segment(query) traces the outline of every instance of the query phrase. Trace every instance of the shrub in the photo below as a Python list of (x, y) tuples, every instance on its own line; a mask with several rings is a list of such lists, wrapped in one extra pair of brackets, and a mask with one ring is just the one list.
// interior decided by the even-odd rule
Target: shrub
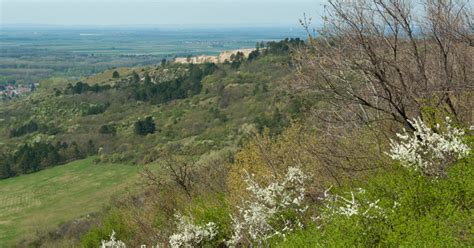
[[(419, 120), (412, 122), (416, 130), (413, 136), (408, 134), (399, 135), (405, 143), (399, 144), (392, 141), (392, 158), (402, 161), (402, 168), (395, 163), (386, 170), (374, 172), (366, 181), (355, 182), (363, 189), (349, 190), (343, 186), (337, 188), (338, 193), (325, 193), (322, 199), (323, 205), (310, 228), (292, 235), (277, 246), (284, 247), (314, 246), (331, 247), (360, 246), (367, 247), (421, 246), (450, 247), (469, 246), (474, 240), (474, 235), (468, 234), (472, 220), (472, 206), (474, 206), (474, 184), (472, 179), (474, 175), (474, 156), (469, 153), (473, 137), (464, 137), (461, 130), (452, 127), (448, 118), (445, 131), (435, 133)], [(441, 170), (443, 177), (433, 177), (424, 175), (439, 175)], [(440, 167), (439, 163), (447, 163), (451, 166)], [(470, 142), (466, 145), (463, 140)], [(435, 128), (440, 129), (439, 124)], [(424, 174), (420, 175), (420, 169)]]
[(215, 247), (222, 246), (227, 238), (230, 237), (232, 231), (232, 227), (231, 210), (228, 205), (224, 201), (223, 199), (216, 203), (220, 205), (213, 205), (209, 206), (210, 200), (207, 200), (207, 203), (198, 204), (194, 204), (192, 215), (197, 223), (215, 223), (218, 232), (212, 242), (208, 242), (211, 247)]
[(29, 121), (29, 122), (22, 126), (18, 128), (11, 129), (10, 132), (9, 136), (12, 137), (18, 137), (22, 136), (26, 134), (35, 132), (39, 130), (39, 125), (34, 121)]
[[(278, 180), (274, 177), (274, 181), (267, 186), (263, 187), (254, 181), (249, 174), (246, 179), (247, 189), (251, 194), (250, 199), (244, 202), (244, 204), (238, 208), (238, 214), (232, 217), (232, 234), (225, 243), (227, 246), (234, 247), (240, 245), (251, 245), (255, 243), (261, 246), (270, 238), (281, 237), (294, 230), (302, 228), (302, 216), (306, 211), (307, 208), (304, 203), (305, 191), (305, 183), (306, 177), (300, 169), (295, 167), (290, 167), (287, 172), (284, 178)], [(171, 247), (191, 247), (202, 246), (206, 244), (212, 244), (215, 246), (223, 245), (218, 234), (222, 231), (226, 234), (226, 222), (225, 218), (219, 217), (220, 225), (210, 221), (205, 224), (199, 225), (195, 223), (192, 217), (187, 217), (177, 214), (177, 232), (170, 236), (169, 241)]]
[(120, 78), (119, 72), (118, 71), (114, 71), (112, 75), (112, 79), (113, 78), (115, 79)]
[(74, 85), (70, 84), (69, 83), (64, 91), (65, 94), (73, 95), (74, 94), (82, 94), (88, 92), (94, 92), (96, 93), (104, 91), (111, 89), (111, 85), (106, 85), (100, 86), (102, 85), (95, 84), (91, 87), (88, 83), (78, 82)]
[(180, 214), (176, 214), (177, 224), (177, 233), (174, 233), (169, 239), (170, 246), (174, 248), (185, 247), (193, 247), (202, 246), (203, 243), (211, 241), (217, 236), (218, 232), (217, 228), (215, 223), (211, 222), (204, 225), (197, 225), (193, 223), (193, 219), (189, 217), (185, 217)]
[[(102, 221), (102, 225), (98, 227), (93, 228), (85, 235), (81, 239), (81, 247), (93, 248), (100, 247), (104, 240), (111, 239), (110, 235), (112, 232), (114, 240), (116, 237), (115, 235), (116, 233), (120, 240), (127, 241), (131, 235), (131, 231), (127, 223), (125, 222), (125, 218), (122, 212), (117, 209), (113, 209), (109, 211)], [(117, 242), (123, 242), (121, 241), (116, 241)]]
[(9, 133), (10, 138), (15, 137), (20, 137), (30, 133), (39, 132), (52, 135), (56, 134), (59, 132), (58, 128), (52, 127), (46, 125), (40, 124), (32, 120), (17, 128), (12, 128)]
[(247, 184), (247, 190), (251, 192), (251, 199), (246, 201), (244, 205), (238, 208), (239, 214), (233, 218), (233, 234), (227, 244), (232, 247), (243, 244), (248, 246), (256, 242), (260, 247), (269, 239), (274, 237), (283, 236), (287, 233), (302, 227), (301, 216), (306, 212), (306, 206), (304, 205), (305, 189), (305, 183), (306, 177), (300, 169), (295, 167), (290, 167), (287, 172), (286, 176), (280, 181), (276, 179), (266, 187), (259, 186), (249, 175), (245, 180)]
[(410, 121), (415, 130), (412, 134), (408, 134), (405, 130), (403, 134), (397, 134), (398, 138), (402, 141), (398, 142), (392, 141), (389, 155), (392, 159), (400, 161), (406, 167), (423, 173), (427, 175), (434, 175), (439, 176), (445, 174), (446, 167), (451, 163), (456, 160), (467, 156), (470, 150), (468, 146), (463, 143), (464, 130), (453, 127), (449, 118), (446, 118), (445, 127), (445, 131), (441, 130), (439, 124), (435, 125), (436, 130), (431, 129), (424, 123), (420, 119), (416, 120)]
[(99, 133), (104, 134), (116, 135), (117, 131), (116, 126), (113, 124), (108, 124), (106, 125), (102, 125), (99, 130)]
[(97, 115), (105, 112), (110, 105), (110, 103), (106, 103), (104, 104), (90, 104), (86, 105), (82, 111), (82, 115), (85, 116), (93, 115)]
[[(366, 192), (363, 188), (359, 188), (353, 191), (347, 192), (346, 195), (350, 194), (350, 197), (343, 195), (334, 194), (330, 193), (331, 188), (330, 188), (324, 192), (324, 197), (320, 199), (323, 201), (324, 206), (323, 211), (319, 218), (324, 219), (330, 219), (336, 216), (341, 216), (350, 217), (354, 215), (360, 215), (367, 218), (375, 218), (384, 217), (385, 212), (386, 210), (380, 207), (378, 204), (380, 200), (378, 199), (374, 201), (367, 199)], [(399, 204), (395, 202), (394, 207), (395, 207)]]
[(110, 240), (102, 240), (101, 243), (101, 248), (126, 248), (126, 246), (124, 242), (115, 239), (115, 231), (112, 231), (112, 233), (110, 237)]
[(147, 117), (143, 120), (139, 120), (134, 123), (134, 130), (135, 134), (143, 136), (145, 136), (149, 134), (153, 134), (156, 130), (155, 122), (151, 116)]
[(140, 77), (134, 70), (132, 73), (131, 82), (134, 84), (136, 84), (140, 82)]
[[(447, 170), (447, 177), (442, 179), (421, 176), (416, 172), (394, 165), (390, 171), (385, 171), (374, 174), (367, 182), (359, 182), (357, 186), (364, 187), (364, 194), (354, 190), (355, 201), (346, 187), (339, 187), (332, 189), (332, 196), (344, 197), (346, 200), (339, 199), (331, 208), (323, 207), (321, 217), (314, 219), (313, 224), (304, 230), (298, 231), (286, 237), (286, 240), (279, 240), (274, 243), (274, 247), (397, 247), (401, 246), (418, 247), (468, 247), (474, 240), (474, 236), (470, 232), (472, 216), (472, 207), (474, 203), (474, 184), (472, 180), (474, 176), (474, 156), (470, 156), (461, 160)], [(371, 209), (370, 214), (366, 214), (367, 209)]]

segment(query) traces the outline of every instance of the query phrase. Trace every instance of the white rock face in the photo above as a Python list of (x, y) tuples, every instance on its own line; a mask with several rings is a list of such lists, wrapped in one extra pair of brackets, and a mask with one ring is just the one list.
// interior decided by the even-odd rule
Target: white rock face
[(231, 56), (238, 53), (238, 52), (242, 52), (246, 58), (250, 55), (249, 54), (255, 49), (240, 49), (236, 50), (224, 51), (217, 56), (201, 55), (188, 58), (184, 57), (179, 57), (174, 60), (174, 63), (188, 64), (191, 63), (195, 64), (210, 63), (223, 63), (227, 60), (231, 60), (230, 59)]

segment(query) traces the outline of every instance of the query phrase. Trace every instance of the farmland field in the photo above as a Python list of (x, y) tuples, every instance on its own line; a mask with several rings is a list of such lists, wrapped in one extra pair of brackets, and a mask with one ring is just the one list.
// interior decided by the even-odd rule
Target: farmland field
[(218, 29), (175, 29), (141, 28), (130, 29), (124, 28), (54, 28), (42, 27), (36, 28), (0, 27), (0, 84), (4, 83), (13, 82), (28, 84), (37, 83), (46, 78), (53, 76), (59, 76), (74, 80), (115, 67), (123, 67), (153, 65), (157, 65), (165, 58), (170, 59), (176, 56), (183, 57), (190, 55), (214, 55), (226, 50), (231, 50), (245, 48), (254, 48), (257, 42), (278, 40), (288, 37), (300, 37), (304, 36), (301, 29), (295, 28), (240, 28)]
[(53, 168), (32, 174), (0, 181), (0, 247), (8, 247), (18, 241), (14, 239), (20, 236), (24, 238), (35, 234), (35, 230), (45, 230), (56, 226), (69, 220), (98, 211), (109, 202), (111, 196), (127, 190), (128, 186), (134, 186), (138, 175), (139, 167), (119, 164), (95, 164), (92, 157), (65, 165)]

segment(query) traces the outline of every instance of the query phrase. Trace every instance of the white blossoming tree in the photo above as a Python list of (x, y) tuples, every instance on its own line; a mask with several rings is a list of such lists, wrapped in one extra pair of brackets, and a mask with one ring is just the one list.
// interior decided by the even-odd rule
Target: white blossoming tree
[(197, 247), (202, 246), (203, 243), (211, 241), (217, 236), (218, 232), (216, 223), (210, 222), (205, 225), (197, 225), (193, 223), (193, 219), (189, 217), (182, 216), (181, 214), (176, 214), (177, 224), (177, 232), (170, 236), (169, 240), (170, 246), (174, 248), (187, 247)]
[[(334, 194), (330, 192), (332, 187), (325, 191), (323, 197), (320, 198), (323, 203), (322, 214), (316, 219), (320, 219), (324, 221), (330, 220), (332, 217), (339, 216), (350, 217), (355, 216), (359, 216), (367, 218), (378, 218), (385, 217), (386, 209), (382, 208), (379, 204), (379, 199), (373, 201), (368, 198), (365, 189), (359, 188), (354, 191), (347, 192), (343, 195)], [(397, 202), (394, 203), (394, 209), (398, 206)], [(350, 195), (349, 197), (344, 195)]]
[(449, 117), (447, 117), (443, 130), (438, 123), (436, 126), (436, 131), (430, 128), (420, 119), (416, 119), (410, 122), (416, 130), (412, 133), (408, 133), (404, 130), (404, 134), (397, 134), (399, 141), (391, 141), (391, 148), (388, 154), (392, 159), (400, 161), (403, 166), (423, 173), (427, 175), (441, 176), (445, 174), (446, 167), (455, 160), (465, 157), (469, 154), (470, 150), (468, 146), (463, 143), (464, 130), (453, 127)]
[(290, 167), (287, 172), (285, 177), (280, 181), (276, 180), (265, 187), (263, 187), (256, 183), (249, 174), (245, 181), (247, 185), (247, 189), (251, 194), (251, 199), (246, 201), (239, 209), (239, 216), (233, 216), (233, 234), (230, 240), (227, 241), (227, 246), (234, 247), (239, 244), (248, 245), (254, 243), (260, 246), (271, 237), (282, 236), (296, 228), (302, 228), (302, 223), (301, 219), (307, 208), (304, 204), (306, 176), (301, 169), (294, 167)]
[(115, 235), (116, 234), (115, 231), (112, 231), (112, 233), (110, 237), (110, 240), (104, 241), (106, 240), (102, 240), (101, 243), (101, 248), (126, 248), (126, 247), (125, 243), (119, 240), (116, 240)]

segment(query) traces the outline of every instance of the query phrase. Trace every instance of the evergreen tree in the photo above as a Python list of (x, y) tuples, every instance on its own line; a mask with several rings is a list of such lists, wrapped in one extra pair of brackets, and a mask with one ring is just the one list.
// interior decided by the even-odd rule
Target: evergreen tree
[(113, 73), (112, 78), (116, 79), (119, 78), (120, 78), (119, 72), (115, 70)]
[(152, 134), (156, 131), (156, 127), (153, 119), (150, 115), (149, 117), (147, 117), (143, 120), (138, 120), (134, 125), (134, 130), (135, 134), (143, 136), (145, 136), (148, 134)]
[(131, 82), (135, 84), (140, 82), (140, 78), (138, 74), (134, 71), (132, 73), (132, 77)]
[(147, 85), (152, 83), (151, 80), (151, 78), (148, 73), (145, 73), (144, 84)]
[(258, 57), (260, 53), (258, 49), (253, 51), (249, 54), (248, 61), (252, 61), (256, 59), (258, 58), (256, 57)]

